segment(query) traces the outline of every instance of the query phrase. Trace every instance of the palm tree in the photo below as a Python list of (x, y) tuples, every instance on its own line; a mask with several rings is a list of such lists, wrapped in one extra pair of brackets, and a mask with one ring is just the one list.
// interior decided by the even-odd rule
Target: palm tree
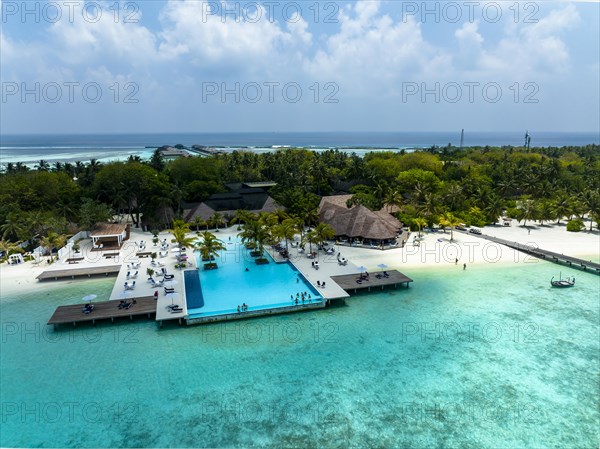
[(254, 246), (255, 250), (252, 254), (255, 255), (262, 255), (264, 250), (264, 245), (271, 239), (266, 225), (259, 220), (253, 220), (248, 222), (244, 226), (243, 231), (238, 234), (238, 237), (241, 237), (243, 242), (247, 244), (250, 243)]
[(398, 190), (389, 190), (385, 197), (384, 202), (388, 209), (388, 212), (392, 213), (391, 212), (394, 206), (399, 206), (401, 205), (403, 201), (403, 197), (402, 196)]
[(198, 232), (201, 227), (206, 225), (206, 221), (201, 218), (200, 216), (196, 216), (192, 221), (192, 224), (196, 230)]
[(427, 221), (425, 218), (419, 217), (413, 219), (413, 223), (418, 226), (418, 236), (421, 237), (421, 228), (427, 225)]
[(16, 251), (21, 252), (22, 248), (20, 247), (19, 242), (15, 243), (2, 239), (0, 239), (0, 252), (3, 253), (4, 257), (7, 258), (9, 254), (10, 253)]
[(22, 220), (17, 217), (15, 213), (10, 213), (5, 220), (4, 224), (0, 228), (0, 232), (2, 232), (2, 238), (5, 239), (12, 236), (12, 237), (17, 238), (25, 229)]
[(583, 207), (582, 207), (588, 215), (590, 220), (590, 233), (593, 228), (593, 216), (597, 215), (600, 211), (600, 193), (597, 191), (589, 190), (585, 190), (579, 195), (579, 199)]
[(50, 167), (50, 165), (48, 161), (41, 159), (34, 167), (35, 169), (39, 171), (49, 171)]
[[(195, 246), (200, 252), (203, 261), (211, 261), (214, 257), (218, 256), (220, 251), (222, 251), (226, 248), (224, 244), (221, 240), (217, 239), (216, 236), (208, 231), (205, 231), (200, 234), (202, 241), (197, 242)], [(209, 264), (216, 268), (216, 264)]]
[(288, 251), (288, 240), (293, 239), (296, 233), (297, 227), (296, 221), (288, 218), (281, 223), (274, 226), (272, 230), (272, 235), (276, 238), (283, 239), (285, 240), (286, 252)]
[(554, 209), (553, 211), (552, 204), (548, 201), (540, 201), (538, 209), (538, 219), (543, 226), (543, 221), (549, 221), (555, 218), (554, 213)]
[(306, 241), (307, 242), (309, 243), (309, 253), (312, 253), (312, 245), (313, 243), (317, 243), (318, 239), (318, 237), (315, 231), (316, 230), (311, 230), (304, 235), (302, 241), (302, 245), (304, 245)]
[(565, 194), (561, 193), (555, 199), (553, 203), (554, 214), (557, 218), (557, 224), (559, 224), (562, 217), (568, 216), (571, 212), (572, 207), (571, 206), (571, 201), (569, 197)]
[(446, 226), (450, 227), (451, 235), (450, 241), (454, 240), (453, 239), (453, 231), (455, 227), (459, 225), (461, 221), (451, 213), (447, 211), (440, 219), (440, 224), (445, 227)]
[(244, 224), (249, 221), (256, 218), (255, 214), (249, 212), (249, 211), (242, 209), (238, 209), (235, 213), (233, 219), (231, 220), (231, 224), (235, 224), (236, 223), (240, 224)]
[(538, 216), (537, 204), (532, 200), (526, 200), (521, 203), (520, 208), (522, 212), (521, 216), (524, 221), (524, 226), (526, 226), (527, 220), (533, 220)]
[(217, 230), (219, 229), (219, 225), (223, 225), (226, 224), (226, 221), (220, 213), (216, 212), (210, 217), (209, 221), (214, 225)]
[(195, 245), (195, 238), (191, 237), (187, 237), (187, 234), (190, 230), (189, 225), (182, 220), (177, 219), (173, 221), (173, 229), (170, 231), (173, 235), (175, 242), (178, 246), (180, 248), (191, 246)]
[(49, 232), (47, 236), (43, 237), (41, 240), (40, 245), (50, 253), (51, 253), (54, 248), (60, 248), (65, 245), (67, 239), (65, 235), (54, 233), (56, 232)]
[(96, 159), (91, 159), (88, 165), (88, 167), (91, 173), (94, 174), (98, 172), (102, 164), (101, 162), (100, 162)]
[(319, 223), (312, 232), (314, 232), (315, 238), (315, 243), (321, 245), (335, 236), (335, 232), (333, 228), (329, 224), (323, 223)]
[(492, 194), (489, 199), (489, 204), (485, 207), (484, 211), (486, 214), (488, 219), (494, 223), (498, 222), (498, 219), (503, 213), (505, 209), (505, 204), (503, 199), (499, 196), (495, 194)]

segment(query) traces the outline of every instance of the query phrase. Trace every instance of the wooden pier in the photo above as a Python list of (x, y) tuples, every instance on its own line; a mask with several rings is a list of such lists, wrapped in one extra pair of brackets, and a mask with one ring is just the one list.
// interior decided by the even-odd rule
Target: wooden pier
[(135, 303), (128, 309), (119, 309), (119, 301), (114, 300), (102, 302), (92, 302), (94, 309), (90, 314), (83, 314), (84, 303), (74, 305), (60, 306), (57, 308), (47, 324), (52, 325), (56, 329), (59, 324), (68, 324), (72, 323), (74, 327), (78, 323), (90, 322), (95, 325), (97, 320), (103, 320), (110, 319), (113, 323), (115, 318), (120, 318), (129, 317), (131, 321), (136, 316), (146, 315), (151, 318), (152, 314), (156, 314), (157, 301), (153, 297), (145, 297), (141, 298), (137, 298)]
[(545, 250), (539, 248), (510, 241), (482, 234), (471, 234), (483, 239), (497, 243), (525, 253), (537, 258), (551, 262), (590, 272), (600, 275), (600, 264), (592, 261), (588, 261), (578, 258)]
[(77, 268), (70, 268), (51, 270), (47, 270), (38, 275), (37, 278), (40, 281), (55, 279), (54, 280), (79, 277), (84, 276), (90, 277), (93, 275), (101, 275), (118, 274), (121, 268), (121, 265), (111, 264), (113, 265), (101, 266), (96, 266)]
[(363, 279), (361, 283), (357, 283), (357, 281), (360, 277), (360, 273), (345, 275), (331, 276), (331, 279), (343, 289), (346, 291), (354, 291), (355, 293), (359, 290), (366, 290), (371, 291), (372, 288), (379, 288), (384, 289), (384, 287), (393, 285), (396, 289), (399, 283), (401, 285), (406, 284), (407, 289), (409, 287), (409, 283), (413, 282), (413, 280), (397, 270), (391, 270), (387, 271), (389, 276), (387, 277), (376, 278), (376, 274), (383, 274), (383, 272), (379, 272), (369, 273), (369, 280), (365, 280)]

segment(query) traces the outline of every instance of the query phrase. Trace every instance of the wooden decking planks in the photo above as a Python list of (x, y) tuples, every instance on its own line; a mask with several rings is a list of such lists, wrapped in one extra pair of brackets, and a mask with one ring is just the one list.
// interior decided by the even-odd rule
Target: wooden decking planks
[[(500, 244), (504, 245), (513, 249), (529, 254), (534, 257), (542, 259), (551, 262), (568, 265), (568, 266), (586, 271), (589, 269), (589, 272), (600, 274), (600, 264), (592, 261), (588, 261), (578, 258), (545, 250), (543, 249), (510, 241), (503, 239), (483, 234), (471, 234), (480, 238)], [(464, 233), (466, 231), (460, 231)]]
[(408, 285), (413, 280), (397, 270), (388, 270), (389, 277), (376, 278), (375, 275), (380, 273), (375, 272), (370, 274), (368, 282), (364, 280), (359, 285), (356, 281), (360, 275), (359, 273), (355, 274), (345, 275), (331, 276), (331, 279), (343, 289), (347, 291), (354, 290), (358, 290), (376, 288), (382, 288), (386, 286), (393, 285), (404, 284)]
[(46, 270), (36, 277), (40, 281), (51, 279), (74, 278), (74, 277), (85, 276), (117, 274), (121, 268), (121, 264), (111, 264), (113, 265), (97, 266), (74, 268), (69, 268), (54, 270)]
[(97, 320), (109, 319), (147, 315), (156, 313), (156, 301), (153, 297), (136, 298), (136, 302), (130, 309), (118, 309), (119, 301), (93, 302), (94, 310), (89, 314), (84, 314), (82, 311), (84, 303), (64, 306), (58, 306), (48, 323), (53, 325), (69, 323), (94, 322)]

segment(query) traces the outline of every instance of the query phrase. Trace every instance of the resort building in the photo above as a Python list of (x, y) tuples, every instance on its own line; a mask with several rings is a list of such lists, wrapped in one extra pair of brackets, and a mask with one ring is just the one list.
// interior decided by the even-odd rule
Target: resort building
[(353, 195), (336, 195), (322, 198), (318, 210), (320, 221), (329, 224), (334, 230), (337, 239), (342, 242), (355, 243), (376, 247), (395, 246), (397, 238), (402, 228), (402, 223), (385, 210), (373, 211), (362, 205), (358, 205), (348, 208), (347, 203)]
[(182, 157), (188, 157), (192, 155), (189, 152), (182, 148), (177, 148), (168, 146), (164, 146), (159, 148), (158, 149), (162, 156), (166, 159), (174, 159)]
[(225, 185), (229, 191), (225, 193), (213, 194), (209, 199), (193, 208), (188, 210), (184, 211), (184, 218), (187, 222), (191, 222), (198, 217), (203, 220), (208, 220), (216, 213), (229, 218), (233, 217), (237, 210), (246, 210), (253, 213), (268, 212), (273, 212), (284, 207), (277, 204), (273, 198), (271, 198), (266, 189), (277, 184), (266, 182), (264, 183), (233, 183)]
[(95, 250), (116, 248), (115, 249), (120, 248), (125, 240), (129, 239), (130, 233), (130, 224), (112, 223), (97, 223), (91, 232), (90, 236), (92, 239), (92, 249)]

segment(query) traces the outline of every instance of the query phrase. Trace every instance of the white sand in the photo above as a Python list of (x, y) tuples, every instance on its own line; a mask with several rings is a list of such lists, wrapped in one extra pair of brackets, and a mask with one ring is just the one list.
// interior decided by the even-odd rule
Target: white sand
[[(405, 247), (385, 251), (343, 246), (336, 246), (337, 250), (356, 267), (364, 266), (368, 271), (380, 271), (379, 264), (385, 264), (391, 269), (396, 269), (453, 266), (457, 257), (459, 266), (466, 262), (467, 265), (523, 263), (528, 256), (501, 245), (489, 242), (474, 235), (454, 232), (454, 240), (450, 243), (450, 231), (427, 234), (423, 234), (424, 238), (419, 247), (412, 246), (413, 233)], [(543, 249), (598, 262), (600, 258), (600, 233), (586, 231), (577, 233), (567, 232), (564, 223), (560, 225), (530, 225), (526, 228), (513, 221), (511, 227), (491, 226), (484, 228), (482, 233), (522, 244), (536, 245)], [(77, 282), (77, 278), (73, 280), (39, 282), (34, 278), (45, 270), (83, 267), (90, 264), (106, 264), (107, 260), (68, 265), (63, 261), (49, 265), (44, 262), (38, 265), (29, 262), (14, 266), (5, 264), (0, 265), (0, 299), (6, 295), (24, 291), (42, 290), (51, 286)], [(152, 235), (133, 229), (130, 241), (146, 240), (146, 250), (154, 250), (152, 243)], [(333, 265), (319, 274), (322, 276), (337, 267), (337, 261), (332, 257), (319, 252), (320, 265), (329, 264)], [(238, 234), (237, 225), (227, 229), (220, 230), (216, 235), (223, 240)], [(129, 257), (134, 257), (134, 251), (123, 250), (123, 256), (118, 263), (127, 262)], [(297, 250), (290, 249), (291, 258), (306, 257), (297, 254)], [(158, 237), (170, 240), (172, 236), (165, 232)], [(138, 283), (143, 283), (146, 278), (145, 269)]]

